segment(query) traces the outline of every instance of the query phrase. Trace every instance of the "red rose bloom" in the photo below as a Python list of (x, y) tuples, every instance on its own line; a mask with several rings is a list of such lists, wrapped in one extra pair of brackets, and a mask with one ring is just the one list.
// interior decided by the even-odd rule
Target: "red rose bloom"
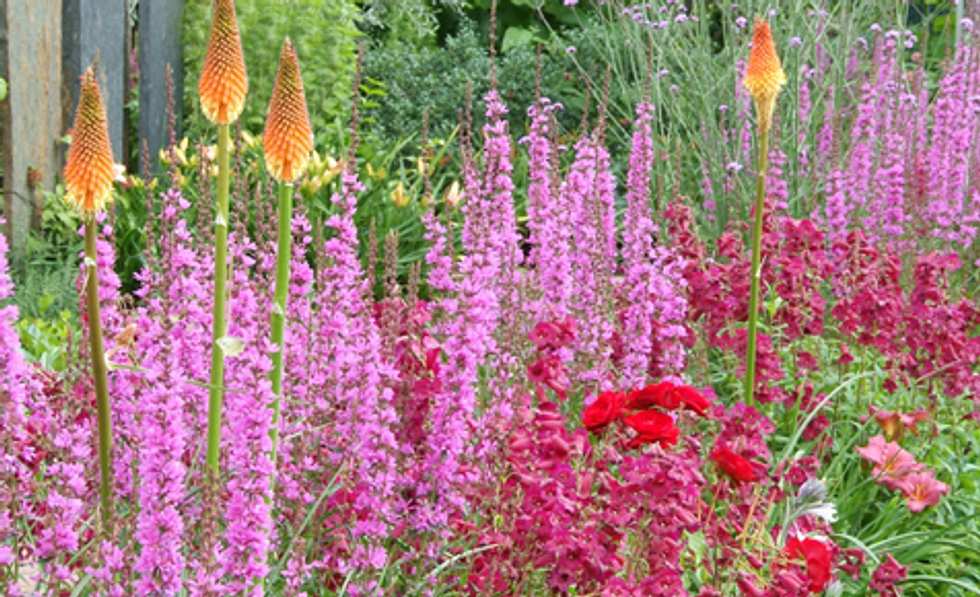
[(618, 418), (621, 412), (625, 399), (625, 394), (618, 392), (603, 392), (597, 396), (595, 400), (583, 410), (582, 419), (583, 426), (587, 429), (594, 432), (600, 430)]
[(748, 460), (726, 447), (717, 444), (712, 451), (710, 457), (724, 473), (733, 479), (740, 482), (753, 482), (758, 480), (757, 475), (752, 462)]
[(671, 383), (667, 381), (649, 385), (641, 389), (632, 391), (629, 396), (627, 407), (633, 409), (645, 409), (657, 406), (668, 410), (672, 410), (678, 408), (680, 404), (680, 397), (674, 394), (675, 386)]
[(629, 426), (640, 434), (630, 442), (629, 446), (634, 447), (646, 443), (659, 442), (664, 448), (673, 445), (677, 442), (680, 432), (669, 415), (656, 411), (643, 411), (622, 419)]
[(671, 394), (674, 400), (702, 416), (706, 416), (707, 412), (711, 405), (710, 401), (695, 389), (689, 386), (679, 386), (674, 388)]
[(787, 540), (785, 552), (786, 556), (791, 559), (804, 559), (806, 563), (807, 575), (810, 581), (810, 591), (814, 593), (821, 593), (831, 580), (832, 554), (830, 546), (821, 540), (807, 537), (801, 538), (792, 537)]

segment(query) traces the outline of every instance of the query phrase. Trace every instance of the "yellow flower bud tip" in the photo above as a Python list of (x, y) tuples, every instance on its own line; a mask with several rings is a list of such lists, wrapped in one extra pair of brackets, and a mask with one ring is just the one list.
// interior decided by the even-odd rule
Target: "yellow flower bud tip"
[(248, 89), (248, 82), (239, 30), (235, 11), (234, 0), (213, 0), (213, 15), (209, 42), (198, 86), (202, 109), (206, 117), (213, 122), (220, 125), (229, 124), (237, 119), (243, 110)]
[(86, 216), (91, 216), (102, 210), (110, 197), (112, 184), (117, 174), (114, 165), (105, 109), (94, 73), (90, 66), (81, 77), (80, 93), (64, 173), (67, 200)]
[(787, 80), (786, 76), (775, 48), (769, 23), (762, 19), (756, 19), (752, 43), (743, 85), (757, 102), (763, 102), (776, 97)]
[(399, 182), (392, 193), (391, 198), (394, 205), (399, 208), (407, 206), (410, 199), (405, 190), (403, 183)]
[(458, 181), (453, 181), (445, 194), (445, 202), (452, 207), (456, 207), (461, 202), (462, 198), (461, 188)]
[(263, 146), (267, 167), (271, 176), (281, 182), (293, 182), (307, 166), (313, 147), (313, 135), (308, 113), (298, 59), (291, 42), (287, 37), (282, 48), (278, 71), (269, 107), (263, 139)]

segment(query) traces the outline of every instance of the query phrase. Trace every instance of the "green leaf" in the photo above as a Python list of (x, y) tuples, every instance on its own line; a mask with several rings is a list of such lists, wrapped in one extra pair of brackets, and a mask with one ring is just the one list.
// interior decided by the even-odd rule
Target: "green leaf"
[(6, 80), (0, 76), (0, 101), (3, 101), (7, 96), (8, 88)]
[(501, 48), (501, 52), (505, 53), (515, 48), (530, 46), (534, 44), (536, 37), (534, 32), (525, 28), (516, 26), (512, 26), (507, 29), (504, 35)]

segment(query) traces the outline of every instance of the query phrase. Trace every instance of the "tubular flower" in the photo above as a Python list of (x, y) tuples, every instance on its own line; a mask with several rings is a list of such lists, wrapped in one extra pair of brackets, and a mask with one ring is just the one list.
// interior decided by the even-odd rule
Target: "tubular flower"
[(291, 42), (287, 37), (283, 45), (280, 58), (278, 72), (269, 107), (263, 139), (263, 144), (267, 168), (272, 176), (281, 182), (293, 182), (305, 169), (313, 149), (313, 137), (297, 55)]
[(753, 463), (725, 446), (720, 445), (716, 445), (710, 455), (711, 460), (715, 462), (719, 469), (734, 480), (740, 482), (754, 482), (759, 480), (759, 476)]
[(234, 4), (234, 0), (213, 0), (213, 17), (209, 42), (198, 86), (202, 109), (206, 117), (215, 124), (225, 125), (235, 121), (243, 110), (248, 87), (248, 82), (243, 53)]
[(64, 175), (68, 201), (88, 217), (102, 210), (109, 199), (112, 185), (115, 174), (105, 108), (93, 70), (90, 66), (82, 75), (79, 100), (74, 123), (71, 133), (72, 139), (68, 152)]
[(775, 100), (787, 80), (774, 45), (769, 24), (766, 20), (756, 19), (751, 49), (743, 84), (755, 101), (759, 122), (760, 129), (767, 129), (775, 106)]

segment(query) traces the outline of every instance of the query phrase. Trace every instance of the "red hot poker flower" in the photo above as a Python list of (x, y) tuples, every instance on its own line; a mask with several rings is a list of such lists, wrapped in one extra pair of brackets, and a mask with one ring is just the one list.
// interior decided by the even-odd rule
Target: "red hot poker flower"
[(583, 426), (587, 429), (594, 432), (601, 430), (617, 419), (620, 415), (625, 399), (625, 394), (618, 392), (603, 392), (596, 397), (596, 399), (583, 410), (582, 419)]
[(82, 75), (79, 100), (64, 172), (67, 200), (81, 212), (87, 219), (103, 209), (110, 197), (114, 175), (112, 150), (109, 137), (106, 113), (97, 80), (90, 66)]
[(672, 417), (666, 414), (656, 411), (643, 411), (624, 418), (625, 423), (640, 434), (629, 443), (630, 448), (647, 443), (659, 442), (662, 447), (668, 447), (676, 444), (679, 437), (680, 431), (676, 426)]
[(721, 471), (736, 481), (741, 482), (754, 482), (758, 480), (758, 476), (752, 462), (736, 453), (727, 447), (720, 445), (716, 445), (710, 455), (711, 460), (721, 469)]
[(269, 107), (263, 139), (263, 146), (268, 169), (273, 178), (281, 182), (293, 182), (305, 169), (313, 148), (313, 137), (297, 55), (288, 37), (283, 44), (278, 71)]
[(810, 591), (814, 593), (821, 593), (830, 582), (833, 557), (831, 547), (825, 542), (814, 538), (806, 537), (800, 538), (792, 537), (787, 540), (785, 552), (787, 557), (791, 559), (805, 559), (807, 574), (810, 581)]
[(248, 80), (245, 66), (244, 57), (235, 9), (234, 0), (214, 0), (211, 32), (198, 87), (202, 110), (207, 118), (214, 123), (224, 125), (235, 121), (243, 110), (248, 89)]

